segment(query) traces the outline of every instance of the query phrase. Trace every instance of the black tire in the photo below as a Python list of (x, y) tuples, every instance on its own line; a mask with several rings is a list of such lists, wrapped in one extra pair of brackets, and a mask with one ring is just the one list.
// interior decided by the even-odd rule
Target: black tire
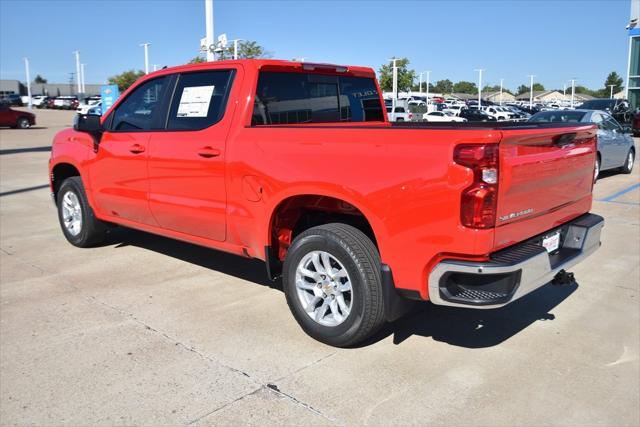
[[(310, 228), (297, 236), (288, 251), (283, 268), (283, 286), (288, 305), (298, 323), (307, 334), (319, 341), (337, 347), (347, 347), (359, 343), (374, 334), (384, 323), (384, 306), (381, 279), (381, 261), (376, 247), (366, 235), (354, 227), (338, 222)], [(309, 252), (318, 250), (327, 252), (344, 266), (350, 278), (352, 289), (352, 308), (344, 321), (336, 326), (324, 326), (312, 319), (305, 310), (298, 296), (295, 281), (296, 270), (300, 262)]]
[(16, 123), (16, 127), (20, 129), (26, 129), (30, 127), (30, 123), (28, 118), (22, 117), (18, 119)]
[(621, 172), (625, 174), (629, 174), (632, 172), (634, 164), (635, 164), (635, 149), (631, 148), (628, 153), (625, 162), (624, 166), (621, 167)]
[[(91, 247), (103, 241), (108, 227), (106, 223), (97, 219), (88, 203), (85, 191), (80, 177), (74, 176), (64, 180), (59, 189), (56, 196), (56, 200), (58, 209), (58, 216), (61, 228), (66, 239), (73, 245), (79, 247)], [(64, 225), (63, 208), (66, 193), (73, 193), (79, 202), (82, 218), (79, 232), (75, 235)]]

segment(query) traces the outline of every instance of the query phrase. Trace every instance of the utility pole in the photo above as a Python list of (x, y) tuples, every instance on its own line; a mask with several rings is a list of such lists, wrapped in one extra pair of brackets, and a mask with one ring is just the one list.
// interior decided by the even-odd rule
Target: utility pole
[(153, 64), (153, 71), (157, 71), (159, 65), (157, 64)]
[(29, 65), (29, 60), (25, 56), (24, 60), (25, 64), (26, 80), (27, 85), (28, 105), (28, 109), (32, 111), (32, 106), (31, 87), (31, 83)]
[(533, 81), (534, 77), (537, 77), (534, 75), (529, 75), (530, 79), (530, 99), (529, 108), (531, 109), (533, 106)]
[(610, 88), (610, 98), (613, 99), (613, 90), (616, 85), (608, 85)]
[(85, 82), (85, 68), (86, 64), (85, 63), (81, 63), (80, 73), (81, 87), (81, 93), (86, 93)]
[(502, 106), (503, 100), (503, 78), (501, 78), (500, 81), (500, 104), (498, 105)]
[(565, 82), (564, 84), (563, 91), (563, 95), (566, 99), (566, 90), (567, 86)]
[(205, 11), (206, 39), (206, 58), (207, 62), (215, 61), (215, 53), (213, 52), (214, 38), (214, 31), (213, 8), (213, 0), (205, 0)]
[(481, 104), (482, 84), (482, 75), (483, 71), (486, 71), (483, 69), (475, 69), (474, 71), (480, 72), (479, 73), (478, 93), (478, 110), (482, 109), (481, 108)]
[(574, 107), (575, 91), (575, 83), (576, 79), (575, 78), (570, 80), (571, 82), (571, 109), (575, 108)]
[(79, 51), (75, 50), (77, 51), (71, 52), (75, 54), (76, 64), (76, 73), (77, 81), (76, 79), (77, 85), (77, 94), (81, 93), (81, 85), (79, 75), (80, 77), (80, 58)]
[(145, 74), (149, 74), (149, 66), (148, 47), (152, 44), (148, 43), (143, 43), (139, 45), (144, 48), (144, 60), (145, 70)]

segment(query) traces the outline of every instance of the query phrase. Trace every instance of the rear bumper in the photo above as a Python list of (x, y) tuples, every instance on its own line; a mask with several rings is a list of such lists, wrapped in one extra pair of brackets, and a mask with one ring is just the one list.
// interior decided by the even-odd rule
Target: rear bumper
[[(496, 308), (501, 307), (535, 290), (549, 282), (562, 270), (568, 269), (580, 262), (598, 249), (600, 245), (600, 236), (604, 221), (602, 217), (592, 214), (586, 214), (572, 221), (526, 241), (493, 254), (488, 262), (473, 262), (450, 260), (445, 260), (437, 264), (428, 277), (429, 298), (434, 304), (470, 308)], [(557, 230), (561, 232), (560, 249), (550, 254), (540, 244), (541, 238)]]

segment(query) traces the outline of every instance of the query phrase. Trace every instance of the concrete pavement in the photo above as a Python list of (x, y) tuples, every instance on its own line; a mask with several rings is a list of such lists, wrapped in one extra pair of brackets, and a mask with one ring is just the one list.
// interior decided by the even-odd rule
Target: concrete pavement
[(0, 424), (266, 425), (416, 425), (421, 424), (488, 425), (640, 425), (640, 209), (639, 166), (631, 176), (607, 173), (595, 186), (594, 212), (606, 217), (602, 249), (574, 269), (579, 286), (558, 288), (548, 285), (501, 310), (476, 311), (421, 305), (416, 312), (389, 326), (365, 345), (352, 349), (333, 349), (308, 338), (296, 324), (277, 285), (265, 280), (264, 264), (132, 230), (116, 229), (106, 246), (82, 250), (69, 245), (61, 234), (47, 185), (47, 162), (52, 135), (71, 123), (72, 112), (36, 110), (39, 129), (20, 130), (0, 129)]

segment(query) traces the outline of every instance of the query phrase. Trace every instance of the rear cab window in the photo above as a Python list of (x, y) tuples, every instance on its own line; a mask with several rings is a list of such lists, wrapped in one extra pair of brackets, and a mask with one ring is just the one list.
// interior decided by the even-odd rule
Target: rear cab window
[(328, 75), (312, 73), (262, 71), (259, 76), (252, 118), (252, 126), (269, 125), (322, 123), (384, 121), (383, 107), (373, 78), (338, 75)]

